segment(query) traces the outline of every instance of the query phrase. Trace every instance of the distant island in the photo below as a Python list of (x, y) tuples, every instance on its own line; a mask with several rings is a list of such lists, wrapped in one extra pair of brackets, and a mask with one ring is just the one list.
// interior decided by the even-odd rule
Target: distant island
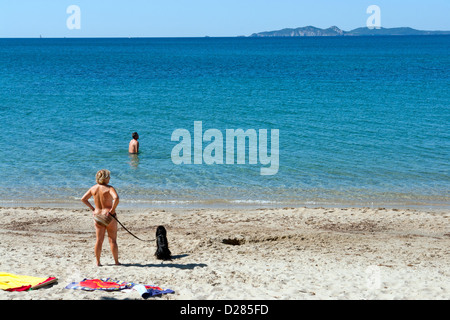
[(273, 31), (269, 31), (254, 33), (249, 37), (300, 37), (323, 36), (397, 36), (420, 35), (450, 35), (450, 31), (430, 31), (418, 30), (408, 27), (389, 28), (371, 29), (366, 27), (362, 27), (349, 31), (342, 30), (336, 26), (333, 26), (326, 29), (323, 29), (312, 26), (305, 26), (307, 27), (289, 28)]

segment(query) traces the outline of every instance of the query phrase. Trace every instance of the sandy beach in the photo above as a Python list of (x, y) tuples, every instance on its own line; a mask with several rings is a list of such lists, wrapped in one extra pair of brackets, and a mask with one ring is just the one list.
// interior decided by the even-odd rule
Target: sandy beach
[(70, 283), (88, 278), (109, 278), (137, 283), (149, 284), (171, 289), (176, 292), (152, 299), (178, 300), (183, 299), (201, 300), (294, 299), (450, 299), (450, 267), (448, 260), (450, 249), (450, 213), (446, 211), (420, 211), (408, 209), (360, 208), (198, 209), (152, 209), (118, 210), (119, 219), (131, 231), (141, 238), (154, 240), (156, 226), (165, 225), (173, 260), (161, 262), (154, 257), (156, 242), (143, 242), (134, 238), (119, 226), (118, 244), (121, 267), (115, 265), (106, 239), (103, 248), (102, 267), (95, 266), (93, 249), (95, 236), (91, 213), (84, 209), (32, 208), (4, 208), (0, 209), (0, 272), (41, 277), (57, 276), (58, 282), (45, 288), (24, 292), (12, 292), (0, 291), (0, 300), (50, 299), (55, 300), (142, 299), (136, 291), (92, 292), (64, 288)]

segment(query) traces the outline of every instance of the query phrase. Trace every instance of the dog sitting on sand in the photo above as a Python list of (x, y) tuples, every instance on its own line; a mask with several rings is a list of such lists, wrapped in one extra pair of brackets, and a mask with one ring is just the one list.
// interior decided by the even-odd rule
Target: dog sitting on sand
[(162, 260), (171, 260), (171, 253), (168, 246), (168, 243), (166, 235), (166, 229), (162, 226), (158, 226), (156, 232), (156, 239), (157, 249), (155, 253), (156, 258)]

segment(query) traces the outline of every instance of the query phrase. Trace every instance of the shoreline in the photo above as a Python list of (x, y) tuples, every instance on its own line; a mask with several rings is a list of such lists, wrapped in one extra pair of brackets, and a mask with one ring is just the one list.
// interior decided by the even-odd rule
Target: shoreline
[[(154, 209), (152, 210), (165, 209), (183, 209), (187, 210), (200, 209), (251, 209), (271, 209), (294, 208), (330, 208), (340, 209), (344, 208), (351, 209), (378, 209), (383, 208), (390, 209), (413, 210), (440, 212), (445, 212), (450, 210), (450, 204), (436, 203), (417, 203), (413, 202), (403, 203), (371, 202), (372, 203), (362, 202), (360, 203), (352, 201), (344, 202), (317, 202), (313, 201), (299, 202), (291, 202), (260, 200), (159, 200), (134, 200), (130, 201), (121, 199), (119, 204), (118, 209), (131, 210)], [(33, 207), (46, 208), (77, 209), (84, 209), (85, 207), (80, 200), (63, 201), (59, 200), (44, 200), (40, 201), (32, 200), (27, 201), (15, 200), (0, 200), (0, 208), (35, 208)]]
[(27, 208), (0, 207), (0, 244), (0, 271), (40, 277), (57, 276), (58, 282), (46, 288), (24, 292), (0, 292), (0, 300), (63, 300), (142, 299), (137, 292), (92, 292), (64, 289), (71, 282), (91, 278), (114, 278), (118, 280), (158, 286), (174, 290), (176, 294), (169, 294), (155, 299), (172, 300), (258, 300), (401, 299), (429, 299), (448, 300), (450, 296), (450, 268), (446, 259), (450, 245), (449, 210), (440, 213), (408, 209), (368, 208), (322, 208), (196, 209), (167, 208), (163, 209), (124, 209), (119, 212), (120, 221), (131, 231), (144, 239), (153, 239), (157, 225), (165, 225), (173, 261), (161, 261), (154, 258), (155, 242), (144, 243), (135, 239), (119, 226), (118, 233), (119, 257), (122, 266), (114, 266), (107, 239), (103, 244), (102, 259), (103, 268), (94, 266), (94, 253), (95, 234), (91, 213), (83, 208), (40, 208), (36, 206)]

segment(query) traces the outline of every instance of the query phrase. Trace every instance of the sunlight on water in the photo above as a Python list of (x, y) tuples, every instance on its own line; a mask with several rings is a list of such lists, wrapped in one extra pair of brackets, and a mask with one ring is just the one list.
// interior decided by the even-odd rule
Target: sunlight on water
[[(54, 202), (75, 203), (95, 181), (95, 173), (104, 167), (112, 171), (111, 184), (117, 188), (124, 204), (155, 205), (298, 205), (334, 204), (363, 205), (375, 204), (449, 206), (450, 184), (448, 160), (450, 156), (450, 92), (450, 37), (295, 38), (281, 39), (238, 38), (172, 39), (0, 39), (0, 203), (28, 202)], [(215, 128), (225, 134), (226, 129), (279, 129), (279, 171), (273, 176), (260, 175), (261, 163), (237, 165), (174, 165), (170, 153), (177, 142), (171, 141), (172, 132), (180, 127), (194, 133), (194, 121), (202, 121), (204, 131)], [(128, 155), (128, 143), (134, 130), (140, 133), (141, 152), (137, 157)]]

